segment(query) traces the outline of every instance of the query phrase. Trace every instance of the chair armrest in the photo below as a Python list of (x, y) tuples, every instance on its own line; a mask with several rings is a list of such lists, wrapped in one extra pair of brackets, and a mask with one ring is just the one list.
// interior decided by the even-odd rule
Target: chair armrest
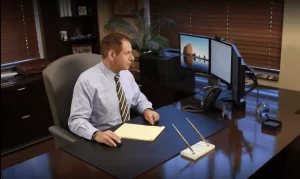
[(63, 147), (62, 146), (79, 140), (80, 138), (81, 137), (77, 136), (71, 132), (58, 126), (51, 126), (50, 128), (49, 126), (49, 131), (52, 135), (54, 138), (56, 145), (57, 148)]

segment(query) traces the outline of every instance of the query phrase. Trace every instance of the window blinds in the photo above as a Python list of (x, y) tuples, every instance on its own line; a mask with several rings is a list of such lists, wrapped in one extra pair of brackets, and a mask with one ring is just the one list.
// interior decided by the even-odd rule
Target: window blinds
[(168, 38), (172, 47), (177, 48), (179, 47), (179, 42), (178, 33), (182, 32), (206, 36), (219, 36), (236, 45), (247, 65), (272, 69), (280, 69), (281, 44), (282, 36), (284, 0), (255, 0), (247, 1), (229, 0), (225, 1), (221, 0), (206, 1), (202, 0), (195, 1), (189, 0), (184, 1), (180, 0), (173, 1), (169, 0), (165, 1), (157, 0), (150, 0), (150, 14), (151, 22), (164, 15), (165, 16), (171, 18), (176, 21), (179, 29), (169, 29), (165, 27), (161, 27), (159, 33), (163, 36)]

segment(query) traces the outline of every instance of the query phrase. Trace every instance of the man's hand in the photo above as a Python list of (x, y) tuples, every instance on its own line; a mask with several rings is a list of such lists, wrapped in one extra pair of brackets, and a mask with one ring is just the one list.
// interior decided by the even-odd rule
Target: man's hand
[(155, 123), (159, 120), (160, 117), (158, 113), (154, 111), (153, 111), (150, 109), (145, 109), (144, 112), (144, 116), (145, 120), (149, 122), (149, 123), (153, 125)]
[(113, 132), (109, 130), (102, 132), (99, 131), (95, 137), (94, 139), (98, 142), (100, 143), (104, 143), (109, 146), (115, 147), (117, 146), (115, 142), (120, 143), (121, 143), (120, 139), (122, 139)]

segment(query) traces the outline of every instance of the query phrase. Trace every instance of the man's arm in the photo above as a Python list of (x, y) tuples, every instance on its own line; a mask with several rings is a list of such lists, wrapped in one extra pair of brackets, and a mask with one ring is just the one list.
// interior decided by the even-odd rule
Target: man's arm
[(88, 82), (82, 81), (79, 79), (75, 85), (73, 95), (71, 107), (70, 116), (68, 120), (68, 124), (71, 131), (79, 136), (83, 137), (90, 140), (91, 139), (94, 132), (98, 130), (98, 129), (93, 126), (88, 120), (89, 120), (92, 112), (93, 106), (93, 94), (89, 89), (87, 83)]
[(143, 114), (146, 121), (153, 125), (159, 120), (160, 116), (157, 112), (153, 111), (152, 104), (153, 103), (149, 102), (145, 95), (141, 92), (132, 74), (131, 73), (133, 89), (134, 93), (134, 97), (133, 104), (136, 109), (139, 113)]
[(131, 76), (131, 81), (133, 89), (134, 95), (133, 101), (133, 105), (137, 112), (140, 112), (138, 113), (143, 114), (145, 109), (149, 108), (152, 109), (152, 104), (140, 90), (140, 89), (137, 84), (132, 74), (129, 72)]

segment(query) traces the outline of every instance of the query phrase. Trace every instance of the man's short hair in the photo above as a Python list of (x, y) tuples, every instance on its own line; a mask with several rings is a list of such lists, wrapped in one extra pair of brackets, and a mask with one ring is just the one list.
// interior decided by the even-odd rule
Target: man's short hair
[(100, 48), (102, 56), (102, 58), (106, 58), (110, 50), (114, 50), (118, 56), (121, 51), (122, 41), (126, 40), (126, 41), (130, 42), (130, 39), (125, 35), (120, 33), (114, 32), (112, 32), (103, 38), (101, 44), (100, 43)]

